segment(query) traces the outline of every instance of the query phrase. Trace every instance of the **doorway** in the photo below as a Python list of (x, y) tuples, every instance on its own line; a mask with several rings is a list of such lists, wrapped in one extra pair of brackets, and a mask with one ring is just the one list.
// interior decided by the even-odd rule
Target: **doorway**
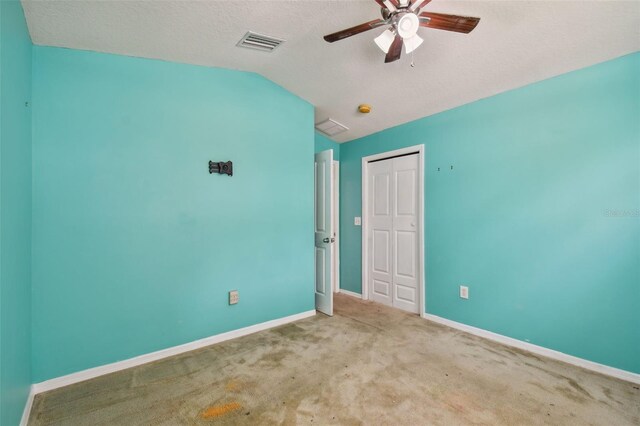
[(424, 313), (424, 200), (424, 145), (420, 145), (369, 156), (362, 159), (362, 192), (363, 226), (362, 237), (363, 253), (362, 262), (363, 284), (363, 298), (421, 315)]

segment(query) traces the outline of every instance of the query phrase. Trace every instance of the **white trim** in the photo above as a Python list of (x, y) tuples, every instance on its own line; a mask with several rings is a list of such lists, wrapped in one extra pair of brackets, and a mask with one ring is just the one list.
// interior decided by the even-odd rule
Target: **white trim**
[(361, 208), (362, 222), (361, 234), (362, 240), (362, 300), (369, 300), (368, 277), (367, 213), (368, 199), (368, 162), (375, 160), (384, 159), (389, 157), (418, 152), (418, 192), (420, 200), (419, 204), (419, 224), (420, 224), (418, 249), (419, 263), (419, 272), (420, 276), (418, 281), (419, 299), (419, 313), (422, 315), (425, 311), (426, 279), (425, 281), (425, 264), (424, 208), (425, 198), (424, 187), (424, 167), (425, 151), (424, 144), (420, 144), (399, 149), (380, 153), (368, 156), (362, 158), (362, 204)]
[(19, 424), (21, 426), (27, 426), (32, 408), (34, 400), (35, 395), (34, 386), (32, 385), (29, 390), (29, 394), (26, 402), (21, 420)]
[(635, 373), (601, 364), (530, 343), (502, 335), (430, 314), (426, 313), (422, 315), (425, 319), (484, 338), (509, 346), (515, 347), (521, 349), (556, 360), (580, 367), (606, 375), (634, 383), (640, 384), (640, 374)]
[(272, 320), (235, 330), (219, 334), (184, 344), (176, 346), (117, 362), (93, 368), (48, 380), (40, 383), (34, 384), (32, 388), (34, 394), (40, 393), (83, 381), (144, 364), (187, 352), (268, 329), (296, 321), (316, 315), (316, 310), (311, 310), (305, 312), (277, 319)]
[(336, 213), (333, 217), (332, 225), (333, 225), (335, 236), (335, 243), (333, 247), (334, 259), (333, 268), (335, 273), (333, 287), (334, 292), (339, 292), (340, 288), (340, 230), (339, 226), (340, 222), (340, 216), (339, 203), (340, 189), (339, 185), (340, 181), (340, 162), (336, 160), (333, 160), (332, 176), (334, 180), (333, 190), (334, 192), (334, 200), (333, 211)]
[(349, 296), (354, 297), (360, 299), (362, 299), (362, 295), (348, 290), (342, 289), (340, 289), (339, 292)]

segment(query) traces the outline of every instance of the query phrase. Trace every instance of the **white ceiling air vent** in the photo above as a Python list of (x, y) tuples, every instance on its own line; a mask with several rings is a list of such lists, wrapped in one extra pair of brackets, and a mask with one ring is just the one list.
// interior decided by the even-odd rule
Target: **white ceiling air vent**
[(349, 130), (347, 127), (330, 118), (315, 125), (315, 127), (317, 130), (329, 136), (334, 136), (345, 131)]
[(249, 31), (243, 37), (237, 44), (238, 47), (243, 47), (267, 52), (271, 52), (281, 45), (286, 40), (278, 39), (273, 37), (260, 34)]

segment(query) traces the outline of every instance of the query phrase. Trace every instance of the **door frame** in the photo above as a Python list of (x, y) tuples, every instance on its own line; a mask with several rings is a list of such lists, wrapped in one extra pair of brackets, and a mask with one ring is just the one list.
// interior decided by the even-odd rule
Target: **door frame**
[(334, 228), (336, 243), (333, 248), (334, 257), (332, 266), (333, 270), (333, 290), (335, 294), (340, 291), (340, 249), (339, 251), (340, 243), (340, 213), (339, 206), (340, 188), (339, 184), (340, 180), (340, 162), (336, 160), (333, 160), (332, 171), (334, 201), (333, 206), (333, 212), (335, 213), (332, 224)]
[(408, 147), (367, 156), (362, 158), (362, 273), (362, 298), (369, 301), (368, 270), (368, 256), (369, 252), (368, 241), (368, 219), (369, 181), (368, 165), (370, 161), (386, 159), (386, 158), (418, 152), (418, 159), (418, 222), (420, 228), (418, 234), (418, 250), (419, 264), (418, 271), (419, 275), (418, 282), (419, 314), (422, 317), (425, 313), (425, 309), (426, 281), (424, 271), (425, 271), (424, 224), (424, 144), (421, 144)]

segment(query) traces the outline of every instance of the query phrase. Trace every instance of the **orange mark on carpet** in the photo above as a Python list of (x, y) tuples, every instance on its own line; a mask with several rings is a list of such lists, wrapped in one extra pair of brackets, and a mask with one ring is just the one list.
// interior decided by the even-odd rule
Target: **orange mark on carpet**
[(242, 405), (235, 401), (228, 403), (214, 406), (210, 407), (204, 411), (200, 416), (205, 419), (209, 419), (221, 416), (233, 411), (241, 409)]

